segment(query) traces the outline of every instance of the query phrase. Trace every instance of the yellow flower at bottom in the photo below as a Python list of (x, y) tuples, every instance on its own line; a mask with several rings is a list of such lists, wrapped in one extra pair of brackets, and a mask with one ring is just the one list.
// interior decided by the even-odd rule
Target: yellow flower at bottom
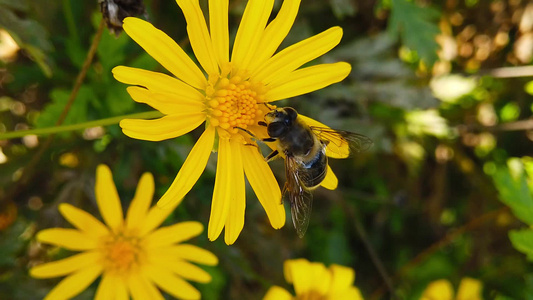
[(454, 299), (454, 293), (452, 284), (448, 280), (444, 279), (437, 280), (430, 283), (426, 288), (421, 296), (420, 300), (482, 300), (482, 285), (481, 281), (475, 279), (469, 278), (463, 278), (460, 283), (456, 297)]
[[(265, 210), (273, 228), (280, 229), (285, 223), (285, 212), (281, 200), (281, 192), (276, 179), (258, 149), (250, 146), (256, 144), (249, 134), (237, 128), (246, 129), (259, 138), (267, 138), (266, 129), (258, 124), (270, 109), (265, 104), (315, 91), (342, 80), (351, 72), (351, 66), (345, 62), (340, 62), (301, 67), (328, 52), (340, 42), (342, 35), (341, 27), (334, 27), (286, 48), (276, 53), (293, 24), (300, 6), (300, 0), (284, 0), (277, 15), (269, 22), (275, 0), (249, 0), (238, 28), (230, 55), (228, 19), (229, 0), (208, 0), (209, 16), (208, 24), (197, 0), (176, 0), (186, 18), (189, 40), (199, 65), (195, 63), (175, 41), (148, 22), (135, 18), (125, 18), (123, 28), (127, 34), (174, 76), (123, 66), (113, 68), (114, 77), (119, 81), (131, 85), (127, 90), (134, 101), (150, 105), (164, 114), (162, 118), (151, 120), (126, 119), (119, 122), (124, 134), (133, 138), (151, 141), (158, 141), (178, 137), (204, 124), (206, 129), (193, 148), (171, 186), (158, 203), (161, 207), (177, 205), (191, 189), (205, 169), (210, 154), (214, 147), (219, 152), (208, 232), (208, 238), (215, 241), (225, 227), (225, 243), (233, 244), (244, 227), (245, 201), (245, 176)], [(329, 168), (322, 186), (334, 190), (337, 185), (337, 179)]]
[(292, 283), (296, 294), (294, 297), (286, 290), (277, 286), (272, 286), (262, 300), (354, 300), (364, 299), (363, 298), (358, 288), (352, 286), (355, 279), (355, 273), (353, 269), (338, 265), (333, 264), (327, 269), (322, 263), (310, 262), (305, 259), (297, 259), (293, 260), (287, 260), (284, 265), (284, 272), (287, 282)]
[(174, 297), (182, 299), (200, 299), (200, 292), (184, 279), (205, 283), (210, 282), (211, 278), (209, 274), (191, 262), (215, 266), (218, 262), (217, 256), (208, 251), (193, 245), (180, 243), (200, 234), (204, 230), (200, 222), (185, 222), (156, 229), (171, 212), (157, 207), (150, 207), (154, 191), (154, 181), (151, 174), (145, 173), (141, 178), (134, 197), (124, 219), (119, 197), (113, 181), (111, 172), (107, 166), (101, 165), (97, 167), (95, 194), (99, 210), (105, 225), (87, 212), (65, 203), (59, 205), (59, 211), (76, 229), (53, 228), (40, 231), (36, 238), (41, 242), (54, 245), (70, 250), (82, 252), (58, 261), (46, 263), (33, 267), (30, 271), (30, 275), (36, 278), (51, 278), (68, 275), (56, 287), (49, 292), (45, 299), (70, 299), (85, 290), (97, 277), (102, 276), (95, 296), (96, 300), (121, 299), (129, 299), (130, 295), (135, 299), (164, 299), (158, 287)]

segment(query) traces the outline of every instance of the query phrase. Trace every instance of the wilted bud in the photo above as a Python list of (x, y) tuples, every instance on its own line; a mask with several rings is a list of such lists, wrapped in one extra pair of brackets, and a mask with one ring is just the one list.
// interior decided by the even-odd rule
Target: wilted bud
[(122, 31), (123, 19), (127, 17), (134, 16), (138, 16), (146, 13), (144, 3), (140, 0), (98, 0), (103, 17), (106, 22), (108, 29), (116, 35), (118, 36)]

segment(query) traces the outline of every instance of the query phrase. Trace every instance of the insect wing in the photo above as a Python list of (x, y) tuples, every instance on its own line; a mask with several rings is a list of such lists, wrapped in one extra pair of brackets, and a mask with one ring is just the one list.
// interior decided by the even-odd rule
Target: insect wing
[(303, 238), (308, 227), (311, 212), (313, 196), (311, 192), (303, 185), (301, 176), (305, 176), (300, 167), (293, 157), (288, 157), (285, 159), (286, 183), (283, 192), (284, 197), (288, 197), (291, 205), (291, 214), (294, 226), (299, 237)]
[(320, 140), (326, 143), (326, 147), (327, 155), (334, 158), (346, 158), (352, 153), (357, 153), (368, 150), (373, 144), (372, 140), (364, 135), (342, 130), (336, 130), (328, 127), (310, 126), (311, 130), (317, 135)]

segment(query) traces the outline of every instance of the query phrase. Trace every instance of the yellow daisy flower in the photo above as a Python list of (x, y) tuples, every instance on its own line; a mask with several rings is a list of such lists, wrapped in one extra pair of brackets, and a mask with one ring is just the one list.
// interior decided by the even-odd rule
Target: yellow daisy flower
[(285, 278), (288, 282), (293, 284), (296, 296), (292, 296), (288, 291), (278, 286), (272, 286), (262, 300), (296, 300), (300, 299), (311, 300), (356, 300), (363, 299), (362, 295), (357, 287), (352, 286), (355, 278), (355, 273), (353, 269), (338, 265), (333, 264), (327, 269), (322, 263), (310, 262), (305, 259), (285, 260), (284, 269)]
[(424, 300), (482, 300), (482, 285), (481, 281), (471, 278), (463, 278), (460, 283), (458, 289), (457, 294), (454, 298), (454, 292), (452, 284), (448, 280), (444, 279), (434, 281), (429, 284), (424, 291), (420, 299)]
[(159, 207), (150, 207), (154, 191), (154, 181), (151, 173), (145, 173), (141, 178), (134, 197), (124, 220), (121, 204), (109, 168), (103, 164), (97, 167), (95, 194), (99, 210), (105, 225), (86, 212), (66, 203), (59, 204), (59, 211), (76, 229), (55, 228), (42, 230), (37, 235), (37, 239), (41, 242), (54, 245), (70, 250), (82, 252), (58, 261), (46, 263), (33, 267), (30, 271), (30, 275), (36, 278), (50, 278), (69, 275), (48, 293), (45, 299), (70, 299), (85, 290), (97, 277), (102, 276), (96, 292), (95, 299), (129, 299), (130, 294), (134, 299), (164, 299), (157, 287), (177, 298), (200, 299), (200, 292), (184, 279), (204, 283), (211, 282), (210, 274), (190, 262), (216, 266), (218, 262), (217, 256), (208, 251), (193, 245), (180, 243), (198, 235), (204, 230), (200, 222), (184, 222), (156, 229), (168, 215), (169, 211), (162, 213)]
[[(275, 0), (249, 0), (235, 38), (230, 58), (228, 19), (228, 0), (209, 1), (209, 28), (197, 0), (176, 0), (185, 15), (190, 43), (201, 69), (170, 37), (147, 22), (136, 18), (125, 18), (123, 27), (125, 32), (174, 76), (122, 66), (113, 69), (113, 74), (118, 81), (131, 85), (127, 90), (135, 101), (148, 104), (166, 115), (156, 120), (140, 120), (126, 119), (120, 122), (123, 132), (130, 137), (143, 140), (156, 141), (173, 138), (189, 132), (205, 122), (205, 131), (194, 146), (174, 181), (158, 203), (161, 207), (177, 205), (190, 190), (205, 168), (210, 154), (214, 147), (219, 151), (215, 184), (208, 230), (208, 239), (216, 240), (225, 226), (225, 242), (230, 245), (237, 239), (244, 225), (245, 197), (245, 175), (265, 210), (272, 226), (278, 230), (285, 224), (285, 212), (282, 204), (280, 188), (268, 165), (257, 148), (248, 146), (255, 143), (248, 134), (236, 127), (246, 129), (261, 138), (267, 137), (265, 128), (258, 125), (270, 109), (263, 104), (311, 92), (340, 81), (349, 74), (351, 67), (348, 63), (340, 62), (300, 68), (304, 64), (326, 53), (338, 44), (342, 36), (342, 28), (334, 27), (275, 53), (294, 23), (301, 0), (285, 0), (276, 17), (268, 23)], [(330, 189), (336, 188), (337, 179), (330, 170), (322, 185)], [(325, 126), (316, 121), (306, 118), (313, 125)]]

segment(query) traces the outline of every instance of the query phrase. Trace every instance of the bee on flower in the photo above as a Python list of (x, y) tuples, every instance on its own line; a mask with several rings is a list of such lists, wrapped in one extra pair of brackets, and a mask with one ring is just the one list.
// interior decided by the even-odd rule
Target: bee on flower
[[(131, 85), (127, 90), (134, 101), (147, 104), (164, 114), (162, 118), (150, 120), (126, 119), (119, 122), (125, 135), (133, 138), (150, 141), (158, 141), (178, 137), (204, 124), (205, 130), (192, 149), (169, 189), (158, 202), (159, 206), (170, 209), (176, 206), (191, 189), (202, 173), (214, 148), (218, 153), (218, 157), (211, 211), (208, 227), (208, 238), (215, 241), (225, 227), (224, 239), (227, 244), (233, 244), (244, 227), (245, 202), (245, 176), (265, 210), (273, 228), (280, 229), (285, 223), (285, 212), (281, 200), (281, 190), (267, 162), (254, 145), (257, 139), (268, 139), (267, 128), (261, 124), (275, 102), (314, 91), (343, 80), (351, 71), (351, 66), (345, 62), (340, 62), (303, 67), (301, 66), (328, 52), (340, 42), (343, 30), (339, 27), (334, 27), (277, 52), (295, 20), (301, 0), (285, 0), (275, 18), (268, 23), (275, 0), (250, 0), (246, 7), (230, 53), (228, 19), (229, 0), (208, 1), (209, 19), (207, 23), (197, 0), (176, 0), (185, 15), (190, 43), (199, 67), (175, 41), (148, 22), (135, 18), (125, 18), (123, 28), (127, 34), (174, 76), (123, 66), (113, 68), (113, 74), (118, 81)], [(337, 179), (327, 165), (327, 172), (320, 185), (329, 189), (336, 189)], [(326, 126), (309, 118), (305, 118), (309, 124), (322, 127)], [(336, 156), (332, 151), (326, 154)]]

